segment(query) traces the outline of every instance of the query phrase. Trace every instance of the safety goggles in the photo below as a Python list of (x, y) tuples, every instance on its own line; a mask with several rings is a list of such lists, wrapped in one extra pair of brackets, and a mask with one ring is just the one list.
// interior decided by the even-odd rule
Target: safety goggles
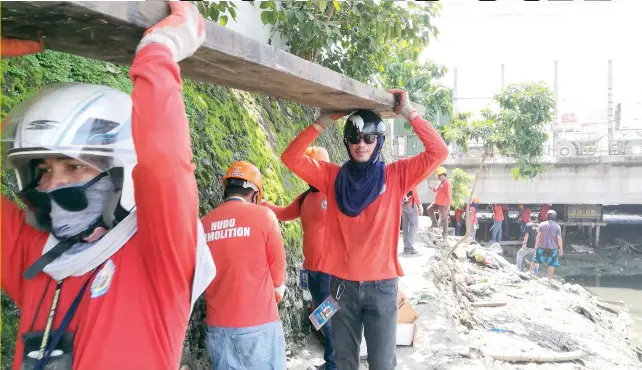
[(372, 144), (376, 142), (378, 138), (379, 135), (375, 134), (357, 134), (353, 135), (348, 136), (348, 142), (355, 145), (360, 143), (362, 139), (366, 144)]
[(21, 200), (31, 209), (40, 213), (49, 214), (51, 211), (51, 202), (54, 201), (62, 208), (70, 212), (77, 212), (86, 209), (88, 205), (88, 201), (86, 195), (86, 190), (108, 174), (107, 172), (103, 172), (83, 185), (66, 187), (48, 192), (44, 192), (37, 190), (40, 181), (40, 177), (37, 178), (21, 191), (18, 194)]

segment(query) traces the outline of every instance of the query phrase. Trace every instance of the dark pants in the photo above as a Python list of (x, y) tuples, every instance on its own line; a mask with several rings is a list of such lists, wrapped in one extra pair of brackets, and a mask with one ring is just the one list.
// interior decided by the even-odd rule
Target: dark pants
[[(433, 228), (437, 228), (438, 226), (442, 226), (442, 236), (447, 238), (448, 234), (449, 214), (449, 206), (445, 206), (437, 205), (433, 203), (432, 205), (428, 207), (427, 212), (431, 219)], [(436, 210), (439, 212), (439, 222), (437, 222), (435, 215)]]
[(507, 240), (510, 233), (510, 224), (509, 213), (506, 209), (504, 212), (503, 235)]
[(337, 299), (340, 309), (331, 319), (334, 342), (336, 350), (336, 358), (337, 368), (341, 370), (359, 370), (359, 352), (363, 332), (366, 341), (368, 356), (369, 370), (388, 370), (395, 369), (397, 363), (395, 354), (396, 342), (398, 278), (364, 282), (350, 281), (331, 277), (331, 294)]
[[(321, 272), (308, 270), (308, 287), (314, 303), (317, 308), (330, 294), (330, 277), (328, 274)], [(325, 370), (335, 370), (337, 369), (335, 361), (335, 351), (333, 343), (331, 322), (327, 322), (322, 328), (324, 335), (324, 350)]]
[(524, 238), (525, 230), (526, 223), (525, 222), (520, 220), (520, 236), (522, 240)]
[(464, 223), (464, 221), (462, 220), (456, 222), (456, 231), (455, 235), (457, 236), (461, 236), (461, 229)]

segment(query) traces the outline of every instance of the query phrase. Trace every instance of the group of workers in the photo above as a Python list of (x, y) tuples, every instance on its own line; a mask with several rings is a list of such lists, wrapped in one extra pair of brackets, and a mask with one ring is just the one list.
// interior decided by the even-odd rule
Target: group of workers
[[(23, 211), (8, 198), (2, 197), (2, 288), (21, 310), (13, 369), (177, 369), (189, 320), (196, 299), (205, 291), (208, 352), (214, 369), (282, 369), (286, 367), (284, 334), (277, 307), (286, 292), (286, 257), (278, 222), (300, 217), (303, 225), (303, 251), (314, 304), (331, 299), (340, 307), (323, 328), (326, 338), (325, 369), (358, 370), (361, 337), (365, 335), (370, 370), (395, 369), (398, 277), (404, 275), (396, 253), (403, 198), (446, 159), (449, 150), (437, 131), (416, 112), (402, 89), (389, 90), (399, 102), (393, 111), (408, 120), (425, 148), (424, 153), (385, 165), (381, 158), (386, 126), (376, 111), (322, 112), (316, 121), (298, 135), (281, 155), (283, 164), (310, 186), (284, 209), (263, 201), (262, 175), (254, 165), (241, 161), (232, 164), (223, 177), (224, 203), (198, 220), (198, 193), (178, 62), (192, 55), (205, 40), (205, 24), (196, 7), (189, 2), (169, 2), (172, 14), (144, 32), (129, 72), (134, 85), (131, 96), (106, 86), (73, 83), (53, 84), (14, 107), (3, 122), (3, 139), (7, 161), (15, 170)], [(324, 148), (310, 146), (323, 131), (348, 114), (342, 138), (350, 159), (342, 165), (332, 163)], [(41, 51), (43, 44), (3, 40), (3, 56), (14, 56)]]

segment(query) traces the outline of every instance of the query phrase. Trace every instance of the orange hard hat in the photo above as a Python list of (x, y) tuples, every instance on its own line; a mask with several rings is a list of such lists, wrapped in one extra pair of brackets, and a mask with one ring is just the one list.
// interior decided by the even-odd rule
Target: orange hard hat
[(243, 186), (252, 188), (256, 191), (258, 191), (257, 203), (260, 204), (262, 197), (262, 177), (260, 172), (256, 166), (248, 162), (242, 161), (237, 161), (230, 166), (227, 171), (222, 180), (223, 185), (227, 187), (227, 179), (239, 179), (247, 181)]
[(307, 148), (304, 154), (309, 157), (316, 160), (321, 161), (329, 162), (330, 161), (328, 152), (325, 148), (316, 146), (312, 146), (308, 148)]

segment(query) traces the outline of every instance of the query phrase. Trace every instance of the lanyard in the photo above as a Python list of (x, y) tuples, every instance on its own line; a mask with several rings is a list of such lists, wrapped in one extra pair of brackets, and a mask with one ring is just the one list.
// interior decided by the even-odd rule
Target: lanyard
[(38, 355), (38, 359), (42, 359), (44, 355), (45, 350), (47, 346), (50, 334), (59, 300), (63, 280), (59, 280), (57, 283), (56, 289), (54, 293), (53, 299), (48, 318), (43, 335), (41, 344)]

